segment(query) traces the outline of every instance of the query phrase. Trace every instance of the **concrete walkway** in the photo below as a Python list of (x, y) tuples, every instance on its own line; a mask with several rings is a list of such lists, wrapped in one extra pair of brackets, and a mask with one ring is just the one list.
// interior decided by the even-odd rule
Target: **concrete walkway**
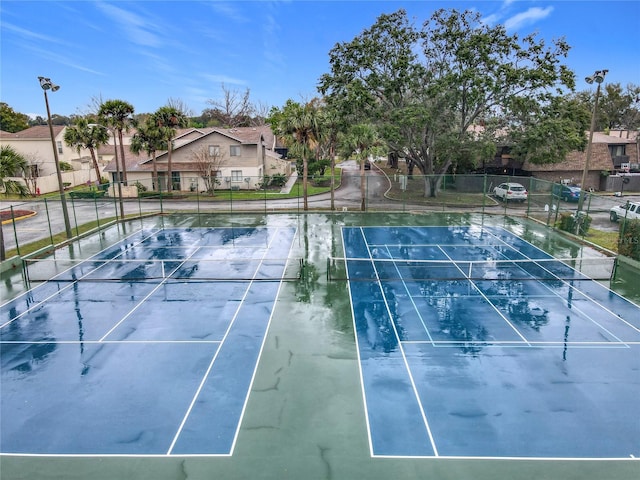
[(291, 190), (295, 184), (297, 180), (298, 176), (297, 170), (294, 170), (294, 171), (290, 176), (287, 181), (285, 185), (281, 190), (280, 193), (283, 194), (289, 194)]

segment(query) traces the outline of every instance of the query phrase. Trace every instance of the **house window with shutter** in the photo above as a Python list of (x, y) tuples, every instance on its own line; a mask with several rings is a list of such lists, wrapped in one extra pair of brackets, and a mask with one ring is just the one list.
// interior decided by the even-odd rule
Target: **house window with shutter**
[(230, 156), (240, 156), (241, 154), (241, 146), (239, 145), (231, 145), (230, 148)]
[(63, 152), (63, 146), (61, 141), (57, 141), (57, 150), (59, 154), (62, 154)]
[(218, 145), (209, 145), (209, 156), (212, 157), (219, 157), (220, 155), (220, 146)]
[(232, 170), (231, 173), (231, 178), (232, 182), (238, 182), (242, 181), (243, 177), (242, 176), (242, 170)]

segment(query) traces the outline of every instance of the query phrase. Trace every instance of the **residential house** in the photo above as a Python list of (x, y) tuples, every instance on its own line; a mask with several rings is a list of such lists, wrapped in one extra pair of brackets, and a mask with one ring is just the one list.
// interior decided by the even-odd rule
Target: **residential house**
[[(8, 145), (25, 157), (30, 166), (30, 171), (27, 176), (37, 182), (37, 188), (43, 193), (58, 190), (55, 160), (49, 125), (33, 126), (18, 132), (12, 133), (0, 131), (0, 145)], [(64, 141), (64, 134), (67, 127), (54, 125), (53, 129), (55, 146), (59, 161), (68, 163), (72, 166), (74, 173), (65, 174), (63, 180), (69, 184), (74, 185), (96, 180), (91, 161), (89, 150), (78, 150), (67, 146)]]
[[(260, 187), (266, 175), (282, 174), (288, 177), (291, 173), (291, 163), (273, 150), (279, 146), (275, 137), (268, 126), (229, 129), (209, 128), (198, 129), (194, 128), (178, 131), (174, 139), (171, 159), (172, 163), (172, 182), (173, 190), (188, 191), (206, 191), (202, 170), (208, 168), (213, 170), (217, 179), (217, 188), (228, 189), (256, 189)], [(153, 159), (145, 153), (133, 155), (125, 141), (125, 154), (128, 185), (138, 182), (148, 189), (152, 189)], [(156, 154), (156, 168), (158, 172), (159, 186), (162, 191), (167, 191), (168, 151), (161, 151)], [(116, 164), (113, 160), (113, 146), (100, 148), (99, 156), (112, 159), (104, 170), (116, 178)], [(202, 151), (209, 153), (204, 160), (197, 159), (197, 154)], [(213, 162), (209, 165), (203, 165), (203, 161)]]
[[(620, 132), (615, 133), (594, 132), (592, 143), (591, 155), (584, 189), (603, 190), (616, 189), (616, 187), (606, 180), (610, 175), (625, 174), (629, 172), (640, 171), (640, 162), (638, 149), (637, 132), (627, 135)], [(583, 151), (572, 151), (568, 153), (565, 160), (559, 163), (538, 165), (525, 161), (523, 167), (523, 171), (537, 178), (555, 182), (562, 182), (576, 184), (580, 184), (586, 161), (587, 149)], [(629, 187), (630, 190), (640, 189), (640, 175)]]

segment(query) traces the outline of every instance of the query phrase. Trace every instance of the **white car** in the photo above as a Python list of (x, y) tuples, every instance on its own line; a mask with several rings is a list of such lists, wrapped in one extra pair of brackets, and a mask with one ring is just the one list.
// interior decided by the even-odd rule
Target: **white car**
[(493, 192), (495, 197), (500, 199), (505, 202), (510, 201), (518, 201), (523, 202), (527, 200), (528, 193), (525, 187), (518, 183), (503, 183), (495, 187)]
[(620, 219), (624, 220), (625, 219), (631, 220), (636, 219), (640, 219), (640, 202), (629, 202), (623, 205), (616, 205), (610, 209), (610, 220), (614, 222), (618, 221)]

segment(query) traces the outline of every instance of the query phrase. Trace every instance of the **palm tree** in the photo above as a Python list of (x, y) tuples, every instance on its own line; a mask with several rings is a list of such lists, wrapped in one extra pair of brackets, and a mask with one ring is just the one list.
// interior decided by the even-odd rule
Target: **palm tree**
[(2, 145), (0, 148), (0, 187), (4, 192), (7, 197), (10, 194), (17, 194), (21, 196), (26, 196), (29, 192), (26, 185), (16, 180), (11, 180), (6, 177), (15, 177), (23, 174), (29, 168), (28, 163), (24, 156), (19, 153), (10, 145)]
[(160, 130), (162, 137), (166, 142), (167, 146), (167, 189), (170, 193), (173, 189), (172, 172), (172, 159), (173, 139), (177, 128), (183, 128), (187, 126), (188, 122), (187, 116), (179, 109), (171, 105), (166, 105), (158, 109), (152, 116), (156, 126)]
[(347, 156), (355, 153), (360, 161), (361, 191), (361, 210), (365, 212), (366, 206), (366, 187), (365, 164), (371, 151), (378, 143), (378, 138), (375, 128), (369, 124), (355, 124), (349, 128), (348, 132), (341, 137), (341, 145), (343, 153)]
[[(6, 178), (15, 176), (26, 171), (29, 168), (27, 160), (12, 147), (8, 145), (2, 145), (0, 148), (0, 189), (4, 190), (6, 196), (13, 192), (14, 193), (24, 197), (29, 193), (26, 185), (14, 180)], [(0, 228), (0, 261), (6, 260), (6, 255), (2, 228)]]
[(134, 112), (134, 107), (128, 102), (121, 100), (107, 100), (101, 104), (98, 111), (98, 115), (103, 121), (106, 126), (111, 128), (117, 133), (120, 144), (120, 149), (122, 169), (122, 183), (127, 186), (127, 177), (125, 156), (123, 142), (123, 131), (128, 131), (132, 124), (132, 116)]
[(108, 143), (109, 139), (109, 134), (107, 130), (101, 126), (97, 125), (91, 125), (86, 118), (79, 117), (76, 121), (75, 126), (68, 127), (65, 131), (64, 138), (65, 143), (72, 148), (76, 148), (79, 154), (81, 149), (88, 149), (91, 155), (94, 169), (98, 183), (101, 183), (101, 174), (97, 160), (96, 151), (99, 147)]
[(285, 106), (281, 111), (277, 109), (272, 110), (270, 117), (270, 122), (276, 134), (283, 136), (286, 143), (292, 154), (302, 159), (303, 163), (303, 196), (304, 198), (303, 209), (308, 211), (308, 160), (312, 155), (318, 143), (319, 133), (319, 117), (317, 108), (311, 101), (304, 105), (288, 100)]
[(145, 122), (137, 128), (137, 132), (133, 136), (131, 140), (130, 148), (132, 152), (137, 154), (144, 150), (150, 156), (152, 156), (153, 169), (152, 188), (155, 191), (158, 187), (158, 176), (156, 158), (156, 151), (167, 149), (167, 144), (162, 131), (157, 125), (153, 117), (146, 117)]
[(319, 111), (319, 140), (324, 146), (326, 153), (329, 157), (330, 161), (331, 181), (330, 188), (331, 192), (330, 203), (330, 209), (335, 211), (335, 163), (336, 149), (338, 138), (338, 133), (343, 124), (337, 112), (329, 106), (325, 104)]

